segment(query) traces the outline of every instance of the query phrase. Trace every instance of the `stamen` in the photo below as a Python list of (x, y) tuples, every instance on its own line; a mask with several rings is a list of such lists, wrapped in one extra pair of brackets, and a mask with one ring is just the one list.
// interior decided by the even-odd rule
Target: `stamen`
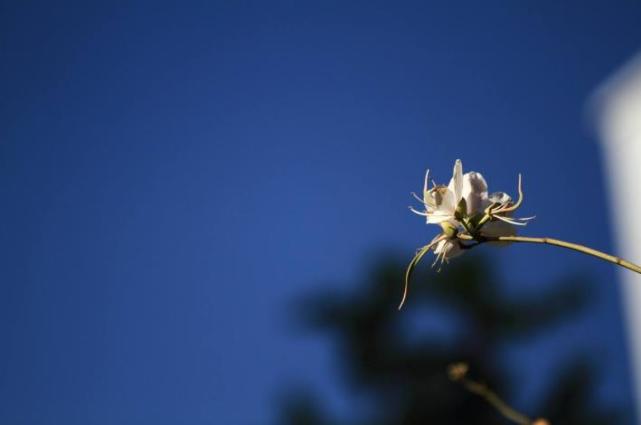
[(424, 204), (428, 203), (423, 199), (419, 197), (418, 196), (415, 192), (411, 192), (411, 194), (415, 199)]
[(440, 253), (435, 256), (435, 259), (431, 266), (433, 269), (435, 265), (436, 265), (443, 254), (443, 251), (440, 252)]
[(519, 208), (523, 200), (522, 182), (522, 178), (520, 173), (518, 176), (518, 192), (519, 196), (517, 202), (511, 206), (510, 207), (500, 208), (496, 211), (493, 212), (495, 213), (501, 213), (510, 212), (514, 211)]
[(494, 215), (493, 217), (497, 219), (510, 224), (520, 226), (524, 226), (528, 223), (517, 221), (521, 219), (518, 219), (509, 218), (499, 215)]
[(428, 213), (426, 212), (419, 211), (415, 209), (411, 206), (409, 206), (407, 207), (411, 210), (410, 211), (416, 214), (421, 216), (428, 217)]

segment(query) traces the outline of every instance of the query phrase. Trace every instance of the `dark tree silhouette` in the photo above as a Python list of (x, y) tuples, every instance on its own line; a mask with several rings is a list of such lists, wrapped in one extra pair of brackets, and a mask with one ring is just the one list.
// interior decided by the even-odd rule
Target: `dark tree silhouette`
[[(440, 274), (430, 271), (416, 274), (407, 305), (400, 313), (396, 308), (401, 295), (401, 283), (405, 265), (393, 260), (383, 261), (353, 294), (315, 294), (298, 303), (297, 315), (309, 329), (327, 331), (336, 340), (346, 384), (367, 396), (372, 402), (371, 413), (359, 420), (343, 421), (334, 419), (307, 390), (299, 391), (285, 399), (279, 423), (294, 425), (334, 425), (505, 424), (510, 423), (482, 398), (465, 390), (462, 386), (448, 378), (447, 368), (450, 363), (462, 361), (470, 366), (470, 377), (485, 384), (508, 401), (518, 385), (510, 386), (508, 370), (498, 362), (500, 349), (508, 342), (527, 338), (544, 331), (577, 314), (589, 301), (586, 279), (566, 278), (545, 292), (519, 299), (508, 298), (501, 293), (502, 286), (488, 264), (477, 257), (459, 259), (446, 266)], [(534, 411), (523, 411), (531, 417), (545, 417), (553, 424), (601, 425), (631, 423), (631, 416), (626, 417), (615, 410), (604, 410), (592, 400), (594, 367), (583, 358), (579, 358), (562, 368), (561, 376), (550, 377), (549, 394), (543, 406), (526, 406)], [(433, 312), (442, 323), (457, 323), (445, 338), (427, 337), (417, 341), (408, 337), (408, 323), (420, 313), (429, 317)]]

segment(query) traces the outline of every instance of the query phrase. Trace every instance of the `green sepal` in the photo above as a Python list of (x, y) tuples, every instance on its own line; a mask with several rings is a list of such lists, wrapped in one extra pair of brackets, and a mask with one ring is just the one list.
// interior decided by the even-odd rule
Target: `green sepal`
[(470, 227), (475, 231), (481, 230), (479, 226), (483, 220), (486, 215), (486, 213), (478, 213), (471, 217), (470, 216), (469, 223)]
[(455, 218), (459, 220), (464, 219), (467, 215), (467, 206), (465, 198), (461, 198), (455, 210)]
[(453, 225), (449, 222), (448, 221), (444, 221), (440, 223), (439, 223), (441, 228), (442, 228), (444, 234), (448, 236), (448, 238), (453, 238), (458, 232), (458, 231), (457, 227)]

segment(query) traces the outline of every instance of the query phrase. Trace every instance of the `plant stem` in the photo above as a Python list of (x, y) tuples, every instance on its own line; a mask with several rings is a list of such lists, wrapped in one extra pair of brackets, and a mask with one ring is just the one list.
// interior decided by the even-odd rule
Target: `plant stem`
[(482, 237), (479, 242), (499, 241), (508, 242), (533, 243), (553, 245), (573, 250), (596, 257), (623, 267), (635, 272), (641, 274), (641, 266), (635, 264), (618, 257), (611, 255), (602, 252), (582, 245), (551, 238), (543, 237), (506, 236), (499, 236), (497, 237)]
[(506, 418), (519, 425), (531, 425), (534, 421), (522, 414), (511, 407), (506, 403), (495, 393), (488, 388), (483, 384), (464, 378), (461, 382), (467, 390), (482, 397), (500, 413)]
[(533, 420), (513, 408), (504, 401), (493, 391), (486, 385), (480, 382), (475, 381), (468, 378), (467, 374), (469, 367), (465, 362), (449, 364), (448, 370), (448, 374), (451, 381), (460, 383), (465, 389), (483, 398), (503, 416), (518, 425), (551, 425), (548, 421), (542, 418)]

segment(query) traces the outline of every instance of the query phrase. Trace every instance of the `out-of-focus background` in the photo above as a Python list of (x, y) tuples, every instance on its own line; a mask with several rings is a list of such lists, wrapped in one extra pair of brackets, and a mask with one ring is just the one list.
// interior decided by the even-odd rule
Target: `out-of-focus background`
[(439, 275), (422, 264), (405, 311), (397, 312), (405, 263), (438, 231), (407, 211), (428, 167), (437, 181), (447, 183), (455, 159), (484, 174), (492, 190), (515, 192), (517, 173), (524, 174), (524, 215), (536, 215), (524, 234), (558, 237), (615, 253), (616, 197), (611, 196), (613, 165), (606, 167), (594, 116), (595, 92), (641, 49), (641, 2), (469, 2), (450, 5), (425, 2), (22, 2), (0, 4), (0, 422), (15, 424), (311, 424), (464, 423), (501, 423), (495, 411), (447, 380), (444, 369), (449, 362), (466, 360), (478, 378), (493, 384), (512, 405), (531, 416), (547, 416), (554, 423), (636, 424), (632, 371), (619, 274), (613, 265), (557, 248), (536, 246), (484, 247), (453, 261)]

